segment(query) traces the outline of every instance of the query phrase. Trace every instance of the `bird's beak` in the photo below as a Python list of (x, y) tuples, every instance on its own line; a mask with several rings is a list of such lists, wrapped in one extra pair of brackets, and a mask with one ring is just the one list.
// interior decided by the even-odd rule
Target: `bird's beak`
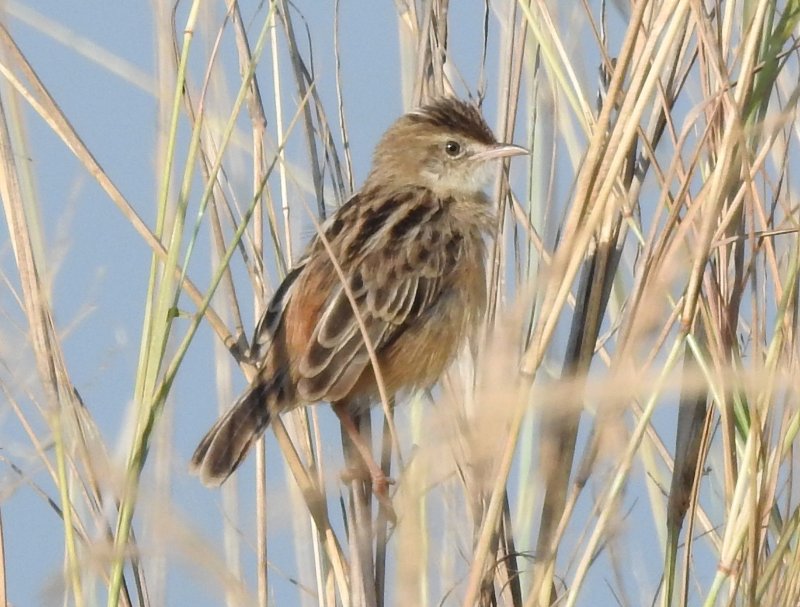
[(473, 155), (473, 160), (483, 161), (504, 158), (519, 155), (529, 154), (529, 152), (526, 148), (512, 144), (497, 144), (487, 149), (479, 152)]

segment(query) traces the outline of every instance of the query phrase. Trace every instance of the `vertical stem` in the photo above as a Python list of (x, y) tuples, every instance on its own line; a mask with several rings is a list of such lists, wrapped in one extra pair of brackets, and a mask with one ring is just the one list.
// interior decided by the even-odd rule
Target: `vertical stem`
[(0, 607), (7, 607), (8, 605), (6, 590), (5, 559), (4, 544), (4, 538), (2, 516), (0, 513)]

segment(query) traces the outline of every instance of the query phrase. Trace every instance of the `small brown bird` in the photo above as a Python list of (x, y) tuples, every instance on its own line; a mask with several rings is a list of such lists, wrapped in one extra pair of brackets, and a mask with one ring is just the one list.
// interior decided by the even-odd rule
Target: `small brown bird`
[[(402, 116), (386, 131), (375, 150), (372, 169), (364, 185), (322, 227), (323, 238), (316, 236), (299, 262), (285, 277), (256, 328), (251, 357), (259, 362), (259, 370), (251, 385), (204, 436), (191, 459), (193, 468), (207, 486), (220, 485), (234, 471), (274, 416), (303, 404), (330, 402), (369, 468), (375, 493), (385, 495), (387, 482), (352, 422), (350, 411), (378, 400), (378, 386), (364, 338), (373, 346), (387, 395), (403, 389), (428, 387), (438, 379), (482, 317), (486, 299), (484, 238), (493, 228), (494, 209), (482, 189), (490, 175), (491, 161), (528, 152), (522, 147), (498, 143), (476, 107), (453, 98), (442, 98)], [(346, 279), (355, 309), (337, 271), (331, 253)]]

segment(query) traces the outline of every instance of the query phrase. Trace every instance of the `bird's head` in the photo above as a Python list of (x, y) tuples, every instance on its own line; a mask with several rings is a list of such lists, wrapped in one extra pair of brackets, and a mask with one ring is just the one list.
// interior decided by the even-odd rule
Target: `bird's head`
[(422, 186), (442, 194), (464, 193), (471, 194), (479, 192), (489, 181), (493, 161), (510, 156), (528, 153), (526, 149), (512, 144), (498, 143), (476, 106), (445, 96), (402, 116), (386, 131), (375, 150), (369, 181), (401, 187), (412, 185)]

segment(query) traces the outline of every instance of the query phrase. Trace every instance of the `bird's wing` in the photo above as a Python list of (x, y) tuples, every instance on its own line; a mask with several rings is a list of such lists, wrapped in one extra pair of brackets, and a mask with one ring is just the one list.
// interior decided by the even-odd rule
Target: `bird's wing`
[[(346, 241), (340, 249), (353, 303), (340, 283), (333, 289), (324, 306), (305, 353), (299, 363), (300, 378), (298, 388), (301, 397), (308, 402), (320, 400), (334, 401), (346, 397), (370, 361), (364, 333), (376, 351), (393, 341), (417, 319), (426, 313), (440, 296), (447, 280), (461, 253), (461, 236), (448, 230), (441, 220), (442, 207), (431, 197), (419, 198), (419, 205), (412, 206), (394, 204), (391, 213), (383, 212), (383, 221), (373, 223), (371, 234), (353, 233), (349, 243), (358, 243), (359, 251), (349, 250)], [(364, 331), (359, 327), (358, 316), (363, 321)], [(368, 218), (361, 223), (362, 229), (369, 224)]]
[(304, 258), (286, 275), (264, 311), (255, 329), (249, 357), (253, 361), (262, 361), (270, 347), (283, 315), (287, 301), (291, 296), (295, 284), (307, 262)]
[[(286, 308), (297, 286), (303, 282), (301, 277), (314, 256), (322, 247), (318, 238), (315, 238), (304, 255), (287, 274), (278, 288), (273, 295), (255, 328), (250, 354), (251, 361), (263, 361), (267, 352), (272, 346), (273, 340), (281, 325)], [(328, 241), (337, 241), (341, 239), (341, 231), (348, 219), (358, 211), (359, 196), (357, 192), (329, 218), (321, 228)]]

